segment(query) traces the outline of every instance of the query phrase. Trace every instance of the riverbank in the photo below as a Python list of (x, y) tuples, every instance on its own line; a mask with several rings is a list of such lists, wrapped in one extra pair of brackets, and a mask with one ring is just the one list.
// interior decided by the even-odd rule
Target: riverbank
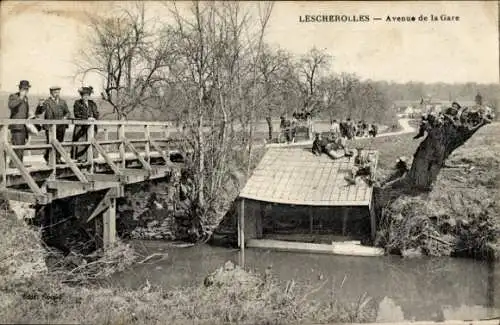
[[(467, 142), (452, 154), (441, 171), (437, 181), (430, 193), (416, 196), (403, 195), (383, 209), (377, 239), (377, 245), (385, 248), (387, 252), (410, 257), (423, 255), (438, 256), (457, 256), (481, 259), (500, 259), (500, 206), (498, 186), (500, 182), (500, 146), (497, 141), (500, 134), (497, 123), (484, 127)], [(411, 157), (420, 141), (412, 139), (410, 135), (395, 138), (390, 142), (377, 144), (381, 153), (379, 176), (382, 180), (391, 172), (390, 168), (399, 156)]]

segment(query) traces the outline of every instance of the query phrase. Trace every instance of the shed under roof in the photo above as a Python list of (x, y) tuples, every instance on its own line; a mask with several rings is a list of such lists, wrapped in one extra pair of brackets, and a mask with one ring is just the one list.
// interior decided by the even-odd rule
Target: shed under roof
[[(372, 195), (372, 187), (363, 180), (359, 180), (357, 185), (349, 184), (345, 179), (354, 164), (354, 157), (345, 157), (334, 160), (326, 155), (316, 156), (312, 154), (310, 149), (298, 148), (269, 148), (238, 197), (260, 201), (284, 204), (319, 206), (369, 206)], [(378, 159), (376, 150), (374, 155)]]

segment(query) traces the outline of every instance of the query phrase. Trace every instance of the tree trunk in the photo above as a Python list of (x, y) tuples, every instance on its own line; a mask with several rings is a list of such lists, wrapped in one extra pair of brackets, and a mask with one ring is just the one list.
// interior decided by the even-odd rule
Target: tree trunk
[(273, 127), (271, 117), (270, 115), (266, 117), (266, 121), (268, 125), (268, 139), (271, 140), (273, 139)]
[(411, 168), (404, 178), (387, 184), (382, 190), (393, 190), (397, 188), (401, 189), (404, 187), (415, 192), (429, 191), (436, 180), (441, 169), (444, 165), (446, 160), (452, 152), (464, 144), (476, 132), (483, 126), (489, 123), (494, 116), (489, 112), (475, 111), (470, 113), (465, 109), (458, 115), (461, 116), (459, 121), (447, 116), (442, 117), (444, 120), (437, 120), (427, 125), (427, 135), (418, 147), (415, 153)]
[(440, 129), (432, 129), (427, 136), (421, 143), (414, 154), (414, 159), (410, 170), (407, 176), (409, 179), (411, 185), (416, 189), (429, 190), (436, 179), (440, 170), (444, 163), (446, 148), (446, 141), (444, 138), (444, 132)]

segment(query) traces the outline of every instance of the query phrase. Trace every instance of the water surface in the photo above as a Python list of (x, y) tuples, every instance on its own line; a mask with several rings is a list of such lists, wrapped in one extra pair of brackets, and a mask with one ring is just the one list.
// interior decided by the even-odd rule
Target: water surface
[[(290, 253), (253, 249), (245, 249), (245, 268), (262, 273), (269, 266), (273, 275), (281, 280), (293, 280), (299, 284), (314, 287), (323, 285), (321, 290), (310, 296), (311, 299), (330, 299), (333, 288), (339, 299), (346, 302), (354, 302), (365, 293), (374, 299), (379, 309), (377, 321), (482, 319), (500, 316), (500, 266), (466, 259), (442, 258), (426, 258), (406, 260), (396, 256), (380, 257), (359, 257)], [(173, 248), (170, 243), (150, 241), (136, 241), (133, 245), (147, 254), (167, 252), (168, 256), (163, 260), (149, 264), (137, 265), (112, 279), (113, 284), (135, 289), (143, 287), (147, 279), (151, 284), (169, 288), (180, 287), (201, 284), (206, 275), (230, 260), (237, 264), (241, 260), (239, 250), (203, 245), (186, 248)]]

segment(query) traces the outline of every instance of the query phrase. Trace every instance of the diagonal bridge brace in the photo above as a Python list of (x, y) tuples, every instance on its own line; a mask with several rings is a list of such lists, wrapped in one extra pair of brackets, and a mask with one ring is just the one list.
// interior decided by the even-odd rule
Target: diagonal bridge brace
[(149, 140), (150, 145), (154, 148), (155, 151), (159, 152), (163, 160), (165, 160), (165, 164), (168, 166), (175, 166), (167, 155), (155, 141), (151, 140)]
[(88, 217), (87, 222), (89, 222), (95, 218), (97, 216), (105, 211), (109, 208), (112, 207), (112, 200), (118, 197), (118, 192), (119, 192), (117, 188), (110, 188), (106, 193), (103, 198), (96, 207), (90, 216)]
[(88, 183), (88, 181), (84, 174), (82, 172), (64, 149), (60, 142), (56, 139), (54, 139), (50, 142), (55, 149), (61, 155), (80, 182), (84, 183)]
[(152, 168), (150, 164), (145, 160), (139, 152), (126, 138), (122, 138), (121, 140), (125, 145), (125, 146), (129, 148), (140, 162), (144, 168), (145, 169), (150, 173), (152, 172)]
[(119, 168), (109, 156), (108, 154), (100, 144), (94, 139), (92, 141), (92, 145), (96, 148), (99, 154), (102, 155), (105, 161), (109, 166), (110, 167), (114, 174), (119, 176), (122, 174)]
[(19, 170), (22, 176), (26, 182), (32, 192), (37, 196), (46, 198), (48, 196), (42, 190), (31, 176), (28, 170), (24, 165), (17, 155), (14, 151), (10, 144), (6, 143), (4, 145), (4, 149), (7, 154), (14, 163)]

